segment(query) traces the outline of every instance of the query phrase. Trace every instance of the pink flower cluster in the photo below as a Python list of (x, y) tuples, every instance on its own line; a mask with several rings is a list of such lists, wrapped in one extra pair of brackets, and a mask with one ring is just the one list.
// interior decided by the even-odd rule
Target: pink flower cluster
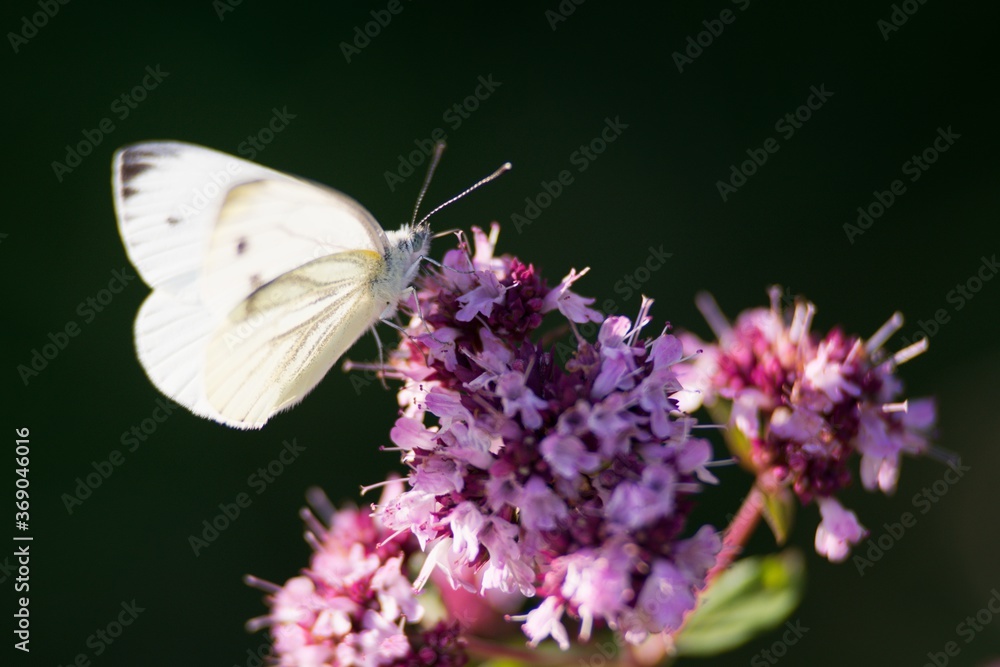
[[(715, 481), (706, 468), (712, 454), (709, 442), (690, 436), (694, 420), (678, 413), (675, 395), (682, 390), (672, 366), (681, 361), (681, 343), (667, 332), (649, 340), (639, 335), (650, 320), (646, 301), (635, 324), (625, 317), (604, 317), (569, 288), (582, 274), (572, 273), (550, 290), (533, 267), (511, 257), (493, 255), (497, 226), (489, 236), (474, 229), (475, 254), (463, 246), (446, 254), (442, 268), (420, 278), (408, 338), (391, 354), (389, 375), (405, 382), (399, 395), (403, 413), (390, 434), (410, 469), (408, 490), (377, 507), (378, 518), (392, 530), (412, 533), (428, 556), (418, 586), (438, 567), (456, 586), (468, 581), (467, 571), (475, 569), (480, 590), (516, 591), (542, 601), (521, 620), (532, 645), (550, 636), (567, 649), (570, 635), (561, 621), (566, 614), (580, 619), (580, 637), (588, 638), (595, 623), (605, 623), (636, 643), (652, 633), (679, 628), (721, 545), (715, 530), (707, 526), (683, 538), (692, 501), (704, 482)], [(529, 338), (544, 322), (576, 332), (576, 323), (602, 322), (595, 345), (578, 336), (563, 367), (555, 361), (553, 347)]]
[[(314, 489), (310, 501), (322, 518), (322, 522), (308, 509), (302, 510), (308, 529), (306, 539), (314, 549), (309, 568), (280, 587), (249, 576), (250, 584), (269, 592), (270, 613), (247, 623), (251, 631), (270, 625), (277, 662), (282, 667), (462, 667), (468, 660), (459, 638), (458, 624), (442, 623), (426, 629), (416, 625), (424, 615), (407, 574), (407, 564), (416, 551), (413, 539), (405, 535), (391, 535), (370, 513), (351, 508), (335, 510), (323, 494)], [(386, 497), (402, 489), (398, 481), (387, 489)]]
[[(901, 455), (926, 453), (936, 411), (930, 399), (901, 403), (896, 367), (926, 349), (921, 343), (889, 355), (882, 347), (902, 322), (898, 313), (867, 341), (834, 330), (822, 337), (810, 332), (815, 307), (801, 301), (787, 318), (777, 290), (771, 292), (771, 307), (746, 311), (731, 325), (707, 295), (698, 301), (719, 341), (708, 345), (687, 334), (643, 336), (653, 301), (644, 298), (636, 319), (602, 315), (570, 288), (588, 271), (572, 272), (551, 288), (532, 265), (494, 253), (499, 227), (487, 233), (473, 227), (474, 252), (462, 241), (438, 266), (419, 275), (407, 306), (412, 318), (399, 345), (376, 370), (399, 383), (400, 414), (389, 435), (409, 472), (404, 483), (392, 480), (374, 511), (334, 510), (322, 496), (310, 498), (322, 521), (304, 509), (313, 556), (307, 569), (281, 586), (249, 580), (269, 592), (270, 614), (250, 622), (250, 628), (270, 626), (280, 666), (382, 667), (462, 667), (477, 645), (470, 627), (488, 627), (494, 611), (529, 608), (517, 618), (532, 647), (548, 637), (567, 650), (572, 631), (585, 642), (599, 626), (610, 628), (632, 643), (680, 629), (712, 572), (723, 569), (742, 542), (726, 545), (712, 526), (688, 527), (699, 492), (713, 482), (711, 444), (694, 435), (698, 423), (690, 414), (704, 403), (748, 444), (738, 452), (763, 486), (790, 488), (802, 503), (817, 503), (822, 519), (816, 533), (816, 550), (836, 562), (844, 559), (866, 530), (835, 496), (851, 482), (854, 454), (859, 454), (863, 486), (891, 493), (898, 484)], [(418, 595), (431, 580), (450, 589), (438, 598), (450, 621), (430, 622)], [(598, 324), (596, 341), (588, 343), (579, 330)]]
[[(853, 513), (843, 508), (833, 496), (853, 480), (850, 466), (855, 453), (861, 454), (860, 473), (864, 488), (893, 493), (899, 476), (901, 454), (921, 454), (929, 449), (928, 434), (936, 419), (932, 399), (899, 402), (903, 386), (895, 374), (897, 366), (925, 350), (926, 340), (890, 355), (882, 347), (903, 322), (898, 313), (867, 341), (833, 330), (821, 338), (810, 331), (815, 308), (811, 303), (798, 302), (789, 319), (781, 308), (779, 289), (771, 289), (771, 307), (744, 311), (731, 326), (709, 295), (699, 297), (699, 306), (719, 340), (708, 345), (689, 335), (683, 336), (687, 352), (700, 351), (691, 371), (683, 375), (686, 387), (699, 389), (701, 399), (710, 406), (723, 399), (730, 410), (730, 427), (737, 429), (749, 440), (751, 465), (758, 472), (792, 488), (803, 504), (816, 500), (823, 519), (816, 533), (816, 550), (833, 561), (841, 561), (866, 533)], [(695, 409), (697, 399), (685, 404), (686, 409)]]

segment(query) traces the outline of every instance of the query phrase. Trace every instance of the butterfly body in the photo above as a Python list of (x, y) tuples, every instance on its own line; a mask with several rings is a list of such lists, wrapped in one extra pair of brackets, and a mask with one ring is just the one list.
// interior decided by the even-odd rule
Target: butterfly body
[(387, 310), (383, 312), (381, 319), (387, 319), (395, 315), (395, 307), (398, 300), (398, 295), (412, 283), (419, 269), (419, 260), (427, 255), (430, 247), (430, 229), (425, 225), (403, 225), (400, 229), (387, 232), (388, 243), (385, 255), (387, 270), (380, 275), (373, 287), (386, 303)]

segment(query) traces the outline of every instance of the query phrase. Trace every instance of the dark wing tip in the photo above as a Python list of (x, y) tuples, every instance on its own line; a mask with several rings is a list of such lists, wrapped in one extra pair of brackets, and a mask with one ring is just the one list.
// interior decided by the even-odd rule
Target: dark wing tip
[(177, 155), (178, 147), (168, 142), (147, 142), (126, 146), (120, 149), (117, 158), (119, 181), (124, 185), (147, 170), (153, 168), (157, 160)]
[(133, 157), (134, 154), (126, 153), (123, 158), (120, 168), (120, 178), (122, 183), (128, 183), (140, 174), (153, 167), (153, 164), (146, 162), (141, 162), (138, 156)]

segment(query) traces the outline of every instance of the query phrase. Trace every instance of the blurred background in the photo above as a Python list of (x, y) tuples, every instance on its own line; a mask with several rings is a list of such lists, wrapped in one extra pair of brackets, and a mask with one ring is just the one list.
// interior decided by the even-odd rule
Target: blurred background
[[(94, 665), (251, 665), (267, 638), (244, 631), (244, 620), (263, 613), (262, 594), (241, 583), (246, 572), (281, 583), (308, 562), (298, 513), (308, 486), (321, 485), (334, 500), (358, 500), (358, 488), (399, 467), (395, 455), (380, 452), (396, 413), (395, 396), (375, 383), (359, 388), (336, 369), (304, 403), (258, 432), (236, 432), (178, 410), (167, 415), (135, 358), (130, 325), (149, 289), (133, 276), (116, 228), (109, 183), (110, 156), (121, 144), (167, 137), (202, 144), (336, 187), (364, 204), (389, 229), (408, 219), (424, 170), (418, 148), (444, 133), (449, 147), (426, 200), (433, 206), (509, 160), (514, 171), (435, 217), (436, 230), (501, 222), (500, 249), (534, 263), (555, 283), (572, 267), (593, 269), (575, 288), (624, 315), (637, 312), (640, 291), (656, 298), (655, 317), (709, 335), (692, 301), (698, 290), (711, 290), (729, 315), (766, 302), (766, 286), (777, 282), (817, 303), (817, 326), (870, 335), (898, 308), (908, 317), (901, 337), (931, 336), (930, 352), (902, 369), (910, 396), (934, 394), (940, 399), (940, 445), (960, 454), (969, 471), (951, 486), (934, 460), (906, 460), (898, 493), (890, 499), (852, 488), (845, 499), (877, 538), (906, 511), (917, 520), (871, 567), (834, 566), (812, 553), (816, 509), (802, 510), (792, 540), (806, 552), (810, 579), (804, 603), (791, 617), (809, 630), (782, 658), (790, 665), (923, 665), (953, 641), (961, 651), (950, 664), (983, 665), (1000, 655), (1000, 620), (984, 608), (1000, 587), (998, 524), (1000, 305), (997, 163), (995, 6), (969, 2), (766, 3), (755, 0), (642, 4), (548, 0), (540, 3), (298, 2), (219, 0), (102, 4), (48, 0), (14, 0), (3, 7), (6, 150), (0, 263), (6, 287), (3, 334), (7, 499), (14, 489), (14, 429), (31, 429), (31, 654), (12, 651), (9, 614), (2, 633), (12, 664), (70, 665), (82, 655)], [(709, 492), (700, 517), (722, 526), (749, 482), (729, 469), (723, 487)], [(196, 553), (189, 540), (242, 492), (252, 499), (226, 530)], [(780, 629), (712, 662), (721, 665), (764, 664)], [(5, 609), (14, 609), (12, 545), (0, 551)], [(119, 617), (125, 604), (137, 618), (117, 637), (97, 635)], [(564, 170), (572, 179), (555, 198), (539, 197)], [(755, 553), (774, 551), (773, 539), (762, 529), (750, 546)], [(366, 336), (348, 356), (374, 359), (375, 343)], [(291, 463), (274, 465), (286, 444), (304, 447)], [(934, 504), (922, 514), (913, 497), (933, 488)], [(958, 624), (979, 614), (979, 631), (959, 634)], [(671, 254), (656, 270), (645, 270), (655, 252)], [(438, 258), (455, 241), (445, 237), (432, 250)]]

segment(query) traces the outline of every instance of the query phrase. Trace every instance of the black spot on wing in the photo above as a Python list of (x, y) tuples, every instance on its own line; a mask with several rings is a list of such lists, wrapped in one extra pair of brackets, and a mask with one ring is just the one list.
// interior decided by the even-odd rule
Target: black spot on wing
[(172, 226), (178, 224), (181, 220), (173, 216), (171, 216), (167, 218), (167, 222)]
[(246, 250), (247, 246), (247, 242), (245, 237), (241, 237), (238, 242), (236, 248), (237, 255), (242, 255)]
[(133, 155), (130, 153), (125, 155), (120, 172), (122, 182), (126, 183), (130, 181), (153, 166), (152, 164), (131, 159)]
[(131, 187), (124, 187), (122, 190), (122, 194), (123, 198), (127, 199), (138, 193), (138, 189)]

